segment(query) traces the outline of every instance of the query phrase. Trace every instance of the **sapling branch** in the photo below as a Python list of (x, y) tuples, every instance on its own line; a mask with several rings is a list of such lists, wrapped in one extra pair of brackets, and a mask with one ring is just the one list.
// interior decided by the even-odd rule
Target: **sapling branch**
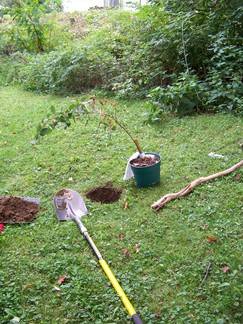
[[(115, 113), (111, 112), (107, 106), (104, 110), (100, 108), (100, 106), (104, 107), (107, 103), (107, 101), (98, 100), (98, 105), (95, 97), (90, 97), (90, 100), (86, 102), (77, 103), (72, 103), (69, 108), (62, 112), (56, 113), (55, 108), (51, 107), (53, 115), (45, 118), (38, 125), (36, 138), (39, 139), (40, 135), (43, 136), (50, 132), (60, 125), (62, 125), (65, 129), (71, 125), (71, 120), (75, 121), (77, 120), (81, 121), (86, 118), (86, 123), (94, 116), (100, 116), (100, 123), (110, 128), (111, 128), (112, 122), (119, 126), (129, 137), (133, 142), (137, 148), (139, 153), (142, 154), (143, 152), (137, 139), (133, 137), (131, 133), (124, 124), (118, 118)], [(116, 108), (115, 104), (111, 104), (113, 110), (116, 112)]]
[[(127, 128), (116, 116), (116, 115), (109, 112), (106, 112), (100, 109), (99, 111), (100, 115), (104, 118), (108, 118), (107, 117), (114, 121), (121, 129), (125, 131), (125, 132), (131, 139), (137, 148), (139, 153), (142, 154), (143, 152), (140, 145), (138, 141), (138, 139), (134, 138), (131, 133)], [(97, 110), (95, 111), (98, 111), (98, 109), (95, 103), (96, 103), (95, 97), (91, 97), (91, 101), (93, 105), (93, 108)], [(105, 103), (101, 100), (99, 100), (99, 102), (103, 107)]]
[(141, 155), (143, 152), (140, 146), (138, 139), (134, 138), (128, 130), (124, 124), (123, 124), (113, 115), (105, 113), (105, 116), (107, 116), (114, 120), (116, 124), (126, 132), (126, 133), (132, 140), (136, 146), (138, 150), (138, 151)]

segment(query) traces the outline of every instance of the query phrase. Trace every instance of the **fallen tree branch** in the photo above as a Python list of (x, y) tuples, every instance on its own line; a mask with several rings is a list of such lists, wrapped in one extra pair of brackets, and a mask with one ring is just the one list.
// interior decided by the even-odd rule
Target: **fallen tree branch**
[(209, 275), (211, 270), (211, 264), (209, 261), (209, 263), (206, 270), (205, 275), (200, 285), (196, 290), (197, 291), (203, 286)]
[(207, 181), (210, 180), (214, 179), (218, 177), (226, 175), (242, 167), (243, 165), (243, 160), (241, 161), (230, 168), (223, 171), (206, 177), (202, 177), (195, 180), (189, 184), (184, 188), (180, 191), (176, 193), (171, 193), (167, 194), (154, 203), (153, 203), (151, 207), (153, 211), (157, 211), (161, 208), (167, 203), (171, 200), (173, 200), (185, 195), (186, 195), (192, 191), (194, 187), (198, 186), (197, 185)]

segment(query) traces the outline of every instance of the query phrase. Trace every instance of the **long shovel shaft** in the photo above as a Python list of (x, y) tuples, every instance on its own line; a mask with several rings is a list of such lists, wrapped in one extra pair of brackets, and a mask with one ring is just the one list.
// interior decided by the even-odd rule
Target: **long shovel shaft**
[(83, 234), (90, 245), (93, 251), (97, 257), (102, 268), (106, 275), (110, 281), (121, 300), (125, 307), (128, 313), (131, 317), (133, 321), (133, 323), (138, 324), (142, 324), (142, 321), (138, 315), (137, 315), (135, 310), (125, 293), (117, 280), (114, 275), (112, 271), (105, 260), (103, 258), (95, 244), (92, 239), (89, 235), (87, 231), (86, 230)]
[(81, 221), (79, 217), (86, 215), (88, 212), (82, 198), (78, 193), (73, 190), (69, 189), (62, 189), (55, 195), (54, 200), (54, 206), (56, 210), (57, 216), (60, 221), (66, 220), (69, 218), (75, 221), (81, 232), (87, 240), (93, 251), (97, 257), (102, 268), (106, 275), (110, 281), (125, 307), (132, 319), (134, 324), (142, 324), (142, 320), (140, 318), (136, 313), (134, 308), (128, 299), (122, 288), (115, 277), (105, 260), (103, 258), (95, 244), (89, 235), (87, 230)]

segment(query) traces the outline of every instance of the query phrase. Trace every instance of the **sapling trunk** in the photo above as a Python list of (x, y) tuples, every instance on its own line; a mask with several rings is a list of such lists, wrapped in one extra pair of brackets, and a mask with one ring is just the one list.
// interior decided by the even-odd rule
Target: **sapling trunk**
[(136, 146), (138, 150), (138, 151), (141, 155), (143, 152), (141, 148), (140, 144), (137, 138), (134, 138), (128, 130), (123, 124), (119, 122), (115, 116), (109, 114), (105, 114), (105, 115), (114, 120), (117, 125), (123, 129), (126, 133), (132, 140)]

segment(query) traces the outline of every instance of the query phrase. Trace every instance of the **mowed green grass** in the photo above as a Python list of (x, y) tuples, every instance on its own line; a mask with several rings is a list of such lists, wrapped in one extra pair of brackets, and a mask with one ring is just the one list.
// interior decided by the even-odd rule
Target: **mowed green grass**
[[(41, 198), (40, 211), (35, 222), (31, 224), (6, 225), (0, 239), (0, 323), (8, 323), (14, 318), (24, 323), (129, 323), (130, 319), (88, 245), (73, 221), (58, 223), (52, 201), (54, 194), (63, 187), (74, 189), (82, 195), (90, 214), (84, 217), (83, 221), (95, 243), (113, 271), (144, 323), (242, 323), (241, 301), (242, 297), (241, 264), (242, 257), (243, 169), (197, 186), (191, 194), (170, 202), (162, 209), (156, 213), (151, 210), (151, 204), (167, 193), (179, 191), (193, 180), (227, 169), (242, 160), (243, 124), (242, 117), (224, 114), (188, 117), (181, 119), (168, 116), (162, 125), (151, 126), (143, 124), (145, 108), (144, 101), (118, 101), (124, 121), (134, 136), (138, 138), (144, 151), (155, 152), (161, 155), (161, 184), (150, 188), (137, 188), (134, 180), (124, 181), (123, 177), (127, 160), (137, 149), (122, 131), (107, 132), (94, 121), (87, 124), (76, 123), (66, 130), (56, 130), (35, 143), (37, 123), (48, 114), (52, 104), (59, 110), (68, 105), (73, 98), (67, 98), (33, 94), (14, 87), (1, 87), (0, 92), (0, 196), (37, 197)], [(114, 186), (123, 188), (122, 198), (116, 203), (103, 205), (88, 200), (85, 195), (86, 191), (98, 185), (103, 185), (110, 180)], [(209, 157), (210, 151), (229, 157), (225, 159)], [(210, 275), (203, 281), (209, 263), (211, 267)], [(67, 277), (59, 286), (57, 280), (63, 276)], [(208, 242), (206, 238), (216, 238), (216, 242)]]

